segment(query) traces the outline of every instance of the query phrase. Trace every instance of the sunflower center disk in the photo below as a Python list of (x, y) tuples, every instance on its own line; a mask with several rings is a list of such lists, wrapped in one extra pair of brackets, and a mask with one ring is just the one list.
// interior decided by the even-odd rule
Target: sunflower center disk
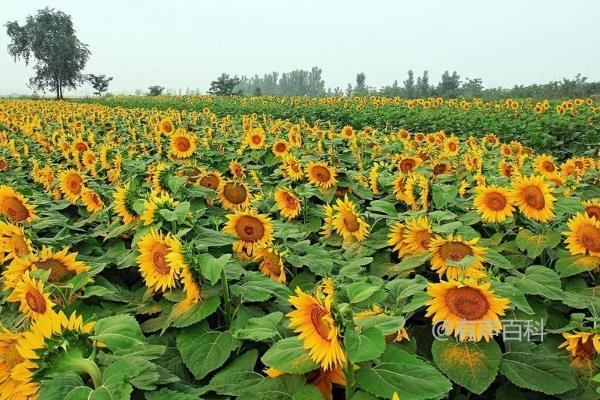
[(523, 190), (523, 198), (526, 203), (531, 207), (537, 210), (542, 210), (545, 205), (545, 201), (544, 196), (542, 192), (538, 187), (534, 186), (529, 186)]
[(416, 162), (412, 159), (403, 159), (400, 164), (400, 168), (402, 172), (410, 172), (416, 166)]
[(281, 269), (279, 265), (280, 261), (280, 258), (276, 254), (270, 253), (264, 257), (264, 261), (269, 271), (275, 276), (279, 277), (281, 274)]
[(82, 180), (79, 176), (74, 176), (69, 179), (68, 184), (70, 190), (75, 194), (79, 194), (81, 191), (82, 184)]
[(174, 146), (178, 151), (183, 152), (188, 151), (191, 146), (191, 145), (188, 139), (184, 137), (177, 137), (174, 143)]
[(553, 172), (555, 171), (555, 167), (553, 163), (548, 161), (545, 161), (542, 166), (543, 169), (548, 172)]
[(594, 252), (600, 252), (600, 229), (592, 226), (582, 226), (579, 232), (579, 240), (582, 245), (588, 250)]
[(211, 189), (215, 189), (218, 185), (218, 179), (213, 175), (207, 175), (202, 178), (199, 182), (201, 186)]
[(357, 218), (354, 214), (350, 213), (346, 213), (342, 219), (343, 223), (345, 227), (349, 232), (353, 233), (359, 230), (360, 226), (360, 225)]
[(164, 244), (160, 243), (155, 245), (152, 251), (152, 260), (156, 271), (162, 275), (166, 275), (170, 273), (171, 269), (166, 260), (166, 256), (169, 251), (169, 247)]
[(507, 202), (505, 198), (502, 194), (495, 192), (490, 192), (486, 197), (486, 203), (489, 209), (490, 209), (497, 212), (503, 210), (506, 206)]
[(465, 256), (473, 254), (471, 248), (463, 243), (457, 242), (449, 242), (442, 245), (440, 249), (440, 253), (443, 260), (450, 259), (454, 261), (458, 261), (462, 260)]
[(23, 221), (29, 217), (29, 212), (27, 209), (19, 199), (14, 197), (7, 197), (2, 205), (2, 208), (4, 212), (9, 218), (11, 221), (16, 222)]
[(313, 174), (319, 182), (328, 182), (330, 179), (331, 175), (328, 169), (324, 167), (320, 166), (315, 166), (313, 172)]
[(480, 320), (485, 316), (489, 309), (489, 304), (485, 296), (477, 289), (465, 286), (466, 287), (453, 288), (448, 292), (446, 302), (448, 307), (453, 313), (462, 319), (471, 321), (476, 320)]
[(42, 294), (36, 289), (32, 288), (25, 294), (25, 298), (28, 305), (30, 309), (37, 313), (41, 313), (43, 314), (46, 310), (46, 303), (44, 298)]
[(584, 343), (581, 342), (577, 344), (576, 352), (576, 356), (579, 357), (586, 359), (591, 359), (595, 356), (596, 352), (591, 338), (587, 338), (589, 339)]
[(328, 339), (329, 334), (330, 332), (330, 328), (326, 321), (323, 320), (323, 317), (328, 314), (326, 310), (318, 306), (314, 306), (311, 310), (310, 318), (313, 325), (318, 334), (324, 339)]
[(594, 217), (600, 220), (600, 206), (589, 206), (586, 208), (586, 212), (590, 217)]
[(229, 183), (224, 186), (223, 193), (226, 199), (232, 203), (237, 205), (243, 203), (247, 198), (247, 192), (244, 186), (240, 184), (234, 183)]
[(42, 261), (36, 262), (34, 264), (36, 268), (44, 270), (51, 270), (48, 281), (52, 283), (57, 283), (68, 280), (72, 274), (64, 264), (57, 260), (53, 259), (50, 259)]
[(424, 230), (416, 232), (416, 241), (422, 249), (426, 249), (429, 247), (431, 236), (429, 232)]
[(241, 240), (247, 242), (255, 242), (261, 239), (264, 235), (264, 227), (261, 221), (254, 217), (245, 215), (240, 218), (236, 225), (236, 232)]

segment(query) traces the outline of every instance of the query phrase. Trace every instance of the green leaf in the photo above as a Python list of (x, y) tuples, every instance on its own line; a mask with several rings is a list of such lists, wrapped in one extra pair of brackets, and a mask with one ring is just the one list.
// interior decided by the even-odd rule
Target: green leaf
[(372, 328), (375, 328), (380, 331), (385, 335), (389, 335), (397, 333), (404, 326), (405, 320), (403, 316), (376, 315), (354, 320), (356, 325), (364, 330)]
[(272, 297), (275, 297), (285, 304), (290, 295), (290, 291), (286, 286), (259, 273), (255, 272), (246, 272), (245, 280), (230, 287), (231, 292), (235, 295), (241, 297), (243, 302), (262, 302), (267, 300)]
[(258, 357), (258, 351), (253, 349), (237, 357), (230, 363), (216, 374), (210, 381), (208, 385), (203, 390), (204, 392), (213, 391), (221, 395), (238, 396), (248, 387), (258, 384), (264, 377), (256, 372), (253, 371)]
[(561, 300), (563, 296), (563, 292), (561, 288), (561, 282), (559, 276), (552, 270), (540, 265), (535, 265), (527, 268), (524, 275), (520, 277), (508, 277), (505, 281), (519, 288), (523, 293), (531, 295), (538, 295), (546, 297), (553, 300)]
[(228, 263), (231, 258), (231, 254), (225, 254), (217, 258), (208, 253), (200, 254), (196, 259), (196, 263), (200, 266), (200, 270), (203, 277), (207, 279), (212, 285), (216, 284), (220, 279), (224, 266)]
[(261, 360), (266, 366), (274, 368), (290, 374), (303, 374), (319, 368), (319, 365), (312, 360), (309, 355), (309, 351), (304, 348), (302, 343), (298, 337), (294, 336), (276, 342), (272, 347), (267, 350), (261, 358)]
[[(69, 393), (78, 387), (85, 386), (80, 376), (74, 372), (66, 372), (68, 373), (53, 374), (47, 377), (51, 379), (44, 379), (41, 384), (38, 395), (38, 399), (53, 400), (62, 400), (68, 397)], [(88, 388), (90, 392), (92, 390)]]
[(293, 400), (294, 395), (300, 391), (304, 386), (305, 379), (303, 376), (295, 375), (288, 375), (275, 378), (266, 378), (262, 380), (257, 384), (245, 389), (237, 399), (238, 400)]
[(176, 341), (177, 347), (181, 354), (184, 363), (187, 367), (197, 379), (202, 379), (209, 373), (223, 365), (235, 347), (233, 338), (230, 332), (209, 331), (205, 326), (199, 326), (186, 329), (181, 332)]
[(388, 201), (382, 200), (374, 200), (369, 204), (368, 210), (378, 213), (381, 213), (391, 217), (397, 217), (398, 213), (396, 209), (394, 204)]
[(175, 317), (172, 324), (174, 327), (183, 328), (198, 323), (214, 313), (219, 307), (221, 300), (219, 296), (214, 296), (195, 304), (183, 314)]
[(379, 397), (390, 398), (396, 391), (402, 400), (414, 400), (440, 398), (451, 390), (452, 384), (435, 368), (395, 345), (389, 345), (377, 364), (370, 368), (360, 369), (358, 373), (358, 383), (359, 387)]
[(574, 215), (581, 212), (584, 212), (584, 208), (581, 199), (573, 197), (566, 197), (562, 196), (557, 199), (554, 205), (554, 207), (556, 214), (561, 214)]
[(515, 266), (506, 258), (493, 248), (487, 248), (485, 255), (485, 260), (490, 264), (496, 267), (501, 269), (510, 270), (515, 269)]
[(447, 340), (434, 340), (432, 347), (433, 360), (440, 370), (454, 382), (464, 387), (475, 394), (481, 394), (490, 386), (495, 379), (501, 360), (501, 349), (495, 341), (485, 342), (459, 342), (449, 337)]
[(566, 254), (558, 259), (555, 264), (555, 269), (562, 278), (593, 270), (600, 266), (600, 257), (581, 255), (574, 255)]
[(442, 209), (446, 207), (451, 201), (455, 199), (458, 193), (458, 188), (456, 185), (440, 184), (432, 184), (432, 198), (435, 205), (437, 209)]
[(306, 385), (295, 393), (292, 400), (323, 400), (323, 396), (316, 386), (312, 385)]
[(344, 344), (349, 358), (352, 363), (357, 363), (371, 360), (377, 358), (383, 353), (386, 344), (384, 335), (380, 330), (374, 327), (370, 327), (359, 331), (361, 332), (351, 329), (347, 329), (344, 338)]
[(98, 320), (95, 325), (94, 330), (95, 335), (91, 338), (97, 340), (107, 345), (112, 351), (121, 350), (129, 350), (144, 345), (145, 339), (140, 327), (138, 323), (132, 315), (117, 315)]
[(414, 255), (408, 257), (404, 257), (400, 263), (394, 267), (390, 268), (390, 273), (395, 274), (399, 274), (405, 271), (414, 269), (420, 266), (426, 262), (431, 256), (431, 252), (427, 251)]
[(250, 318), (243, 329), (239, 329), (234, 332), (234, 337), (238, 339), (243, 339), (257, 341), (263, 341), (272, 338), (278, 334), (277, 327), (283, 318), (283, 312), (273, 312), (273, 313), (260, 317), (254, 318)]
[(549, 395), (553, 395), (563, 393), (576, 387), (576, 382), (567, 359), (555, 355), (535, 352), (510, 352), (504, 354), (500, 366), (500, 372), (508, 378), (513, 383), (519, 387), (541, 392)]
[(192, 394), (179, 392), (165, 388), (164, 388), (159, 391), (145, 393), (145, 400), (164, 400), (166, 399), (171, 400), (199, 400), (198, 396)]
[(515, 241), (521, 251), (525, 251), (530, 258), (537, 258), (545, 249), (555, 247), (561, 242), (561, 237), (559, 233), (551, 231), (544, 235), (537, 235), (526, 229), (522, 229), (517, 235)]
[(356, 282), (346, 286), (346, 290), (350, 303), (359, 303), (367, 299), (372, 295), (377, 292), (381, 290), (381, 286), (368, 283), (369, 282)]

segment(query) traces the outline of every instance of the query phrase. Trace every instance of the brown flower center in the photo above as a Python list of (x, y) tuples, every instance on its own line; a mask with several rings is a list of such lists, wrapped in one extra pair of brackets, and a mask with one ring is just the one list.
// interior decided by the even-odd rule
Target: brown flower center
[(284, 193), (284, 197), (285, 201), (287, 207), (291, 209), (296, 209), (298, 205), (298, 202), (295, 197), (287, 193)]
[(276, 152), (281, 153), (285, 152), (287, 149), (287, 148), (286, 144), (282, 142), (278, 142), (275, 147)]
[(83, 142), (78, 142), (75, 144), (75, 148), (80, 152), (84, 152), (88, 150), (88, 149), (87, 145)]
[(416, 166), (416, 162), (415, 160), (411, 158), (406, 158), (408, 159), (403, 159), (400, 163), (400, 168), (402, 172), (410, 172)]
[(585, 343), (581, 342), (578, 343), (576, 349), (576, 356), (579, 357), (586, 359), (590, 359), (594, 357), (596, 355), (596, 351), (594, 347), (593, 342), (591, 337), (589, 337), (587, 341)]
[(263, 238), (265, 233), (265, 229), (261, 221), (257, 218), (249, 215), (245, 215), (240, 217), (236, 224), (235, 229), (238, 236), (242, 241), (249, 242), (254, 242), (258, 241)]
[(317, 305), (314, 305), (311, 310), (310, 316), (312, 324), (319, 335), (324, 339), (328, 339), (330, 328), (328, 324), (322, 318), (328, 314), (327, 310)]
[(353, 213), (348, 212), (342, 217), (342, 221), (346, 230), (352, 233), (353, 233), (359, 230), (360, 226), (358, 219)]
[(448, 149), (453, 152), (455, 152), (457, 150), (457, 146), (455, 142), (449, 142), (448, 145)]
[(585, 225), (580, 228), (578, 232), (578, 237), (580, 244), (590, 251), (595, 252), (600, 252), (600, 229), (590, 225)]
[(170, 273), (171, 269), (166, 260), (166, 256), (169, 252), (170, 248), (166, 244), (162, 243), (157, 243), (152, 249), (152, 260), (155, 271), (162, 275), (166, 275)]
[(262, 141), (262, 139), (260, 135), (252, 135), (252, 139), (251, 137), (252, 142), (256, 145), (260, 144)]
[(35, 262), (34, 266), (39, 269), (51, 271), (49, 276), (48, 281), (55, 284), (66, 281), (71, 278), (74, 274), (61, 262), (55, 259), (47, 259), (47, 260)]
[(446, 304), (452, 313), (458, 316), (463, 320), (467, 320), (471, 321), (475, 320), (479, 320), (483, 318), (489, 310), (490, 306), (485, 296), (478, 290), (472, 287), (464, 286), (465, 287), (454, 288), (449, 290), (446, 295)]
[(278, 277), (281, 275), (280, 258), (277, 254), (270, 252), (268, 252), (264, 255), (263, 260), (263, 264), (269, 271), (273, 276)]
[(191, 146), (189, 139), (183, 136), (179, 136), (174, 139), (174, 147), (180, 152), (185, 152), (189, 150)]
[(230, 202), (236, 205), (243, 203), (247, 198), (247, 191), (244, 185), (233, 182), (230, 182), (224, 185), (223, 194), (226, 199)]
[(550, 172), (554, 172), (556, 168), (555, 169), (555, 165), (551, 162), (549, 161), (545, 161), (542, 163), (542, 167), (545, 171)]
[(10, 196), (5, 198), (3, 203), (1, 206), (1, 210), (2, 214), (6, 215), (12, 222), (19, 222), (27, 219), (30, 215), (28, 210), (22, 202), (18, 198)]
[(443, 163), (439, 164), (436, 164), (434, 167), (433, 171), (434, 175), (437, 175), (445, 173), (447, 169), (447, 164)]
[(7, 161), (3, 159), (0, 159), (0, 172), (6, 171), (8, 164), (7, 166)]
[(25, 297), (26, 301), (30, 309), (37, 313), (43, 314), (47, 308), (46, 302), (43, 296), (37, 288), (31, 288), (26, 292)]
[(522, 193), (522, 197), (527, 205), (534, 209), (538, 210), (542, 210), (545, 205), (545, 201), (543, 193), (539, 187), (531, 185), (525, 188)]
[(328, 182), (331, 178), (331, 174), (328, 168), (321, 166), (314, 166), (312, 169), (312, 174), (315, 179), (319, 182), (326, 183), (324, 182)]
[(202, 177), (199, 183), (202, 186), (213, 190), (217, 188), (219, 184), (218, 178), (213, 174), (212, 174)]
[(448, 242), (443, 244), (440, 248), (440, 255), (443, 260), (450, 259), (454, 261), (458, 261), (462, 260), (465, 256), (473, 254), (472, 249), (468, 246), (463, 243), (459, 242)]
[(424, 250), (427, 250), (429, 246), (431, 237), (431, 233), (429, 231), (425, 230), (418, 230), (415, 235), (417, 244)]
[(485, 203), (487, 207), (491, 210), (496, 212), (504, 210), (507, 204), (506, 198), (501, 193), (497, 192), (489, 192), (485, 198)]
[(67, 179), (67, 185), (69, 189), (73, 194), (78, 195), (80, 194), (82, 187), (83, 181), (81, 177), (77, 174), (71, 174)]
[(586, 209), (585, 210), (589, 217), (594, 217), (600, 220), (600, 206), (591, 205), (591, 206), (586, 207)]

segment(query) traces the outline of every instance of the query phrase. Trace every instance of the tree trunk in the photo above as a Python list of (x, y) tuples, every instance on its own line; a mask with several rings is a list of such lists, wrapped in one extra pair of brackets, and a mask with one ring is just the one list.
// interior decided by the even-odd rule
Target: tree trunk
[(60, 92), (58, 79), (56, 79), (56, 98), (57, 100), (60, 99)]

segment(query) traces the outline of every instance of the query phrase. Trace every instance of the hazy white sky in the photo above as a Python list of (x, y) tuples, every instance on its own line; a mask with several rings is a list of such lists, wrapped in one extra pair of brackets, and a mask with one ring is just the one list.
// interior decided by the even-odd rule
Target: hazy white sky
[[(60, 0), (2, 0), (0, 6), (0, 23), (17, 20), (21, 23), (38, 9), (49, 6), (71, 14), (79, 37), (93, 51), (85, 72), (115, 76), (109, 90), (114, 93), (131, 92), (157, 84), (176, 90), (196, 89), (207, 90), (210, 81), (223, 72), (240, 75), (249, 75), (320, 66), (327, 86), (345, 88), (348, 82), (354, 82), (356, 72), (366, 72), (368, 86), (378, 87), (405, 78), (407, 69), (413, 69), (418, 74), (427, 68), (434, 84), (445, 69), (458, 71), (461, 77), (481, 77), (486, 87), (542, 82), (573, 76), (579, 71), (593, 80), (600, 80), (600, 0), (516, 0), (488, 1), (474, 0), (366, 1), (350, 0), (256, 1), (112, 0), (95, 1)], [(31, 93), (25, 84), (33, 71), (21, 61), (15, 63), (5, 50), (9, 40), (3, 26), (0, 32), (0, 94)], [(77, 94), (91, 93), (89, 86), (84, 86)]]

